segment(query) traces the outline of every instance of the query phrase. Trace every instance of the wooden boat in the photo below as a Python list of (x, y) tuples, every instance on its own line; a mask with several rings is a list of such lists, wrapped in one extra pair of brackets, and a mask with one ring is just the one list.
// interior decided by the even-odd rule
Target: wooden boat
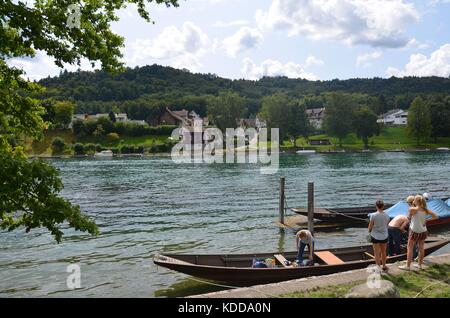
[[(334, 223), (346, 223), (350, 224), (363, 223), (367, 223), (368, 219), (368, 214), (375, 212), (376, 210), (374, 206), (365, 206), (361, 207), (339, 208), (314, 208), (314, 218), (319, 220)], [(441, 219), (427, 223), (431, 226), (440, 225), (450, 223), (450, 219), (448, 220)], [(308, 212), (307, 208), (292, 208), (291, 210), (296, 213), (301, 215), (308, 216)], [(393, 206), (392, 204), (385, 204), (385, 210)], [(443, 200), (444, 202), (449, 198), (444, 198)]]
[[(314, 218), (319, 220), (336, 223), (357, 223), (361, 222), (363, 223), (367, 222), (368, 214), (375, 212), (375, 208), (372, 206), (367, 206), (363, 207), (339, 208), (314, 208)], [(308, 212), (307, 208), (292, 208), (291, 210), (296, 213), (301, 215), (308, 216)], [(386, 205), (385, 208), (387, 209), (393, 205)]]
[[(271, 283), (313, 276), (324, 275), (365, 268), (374, 263), (372, 244), (361, 246), (321, 250), (317, 250), (314, 255), (315, 266), (291, 267), (281, 264), (284, 260), (294, 261), (298, 252), (287, 252), (282, 255), (277, 253), (247, 254), (221, 255), (183, 255), (179, 254), (155, 255), (154, 264), (182, 273), (203, 279), (231, 284), (235, 286), (249, 286), (259, 284)], [(450, 239), (440, 237), (427, 239), (425, 246), (425, 254), (428, 255), (436, 251), (449, 243)], [(270, 268), (253, 268), (252, 265), (255, 258), (259, 259), (274, 258), (278, 260), (280, 265)], [(388, 264), (406, 259), (406, 247), (402, 246), (402, 254), (387, 258)]]

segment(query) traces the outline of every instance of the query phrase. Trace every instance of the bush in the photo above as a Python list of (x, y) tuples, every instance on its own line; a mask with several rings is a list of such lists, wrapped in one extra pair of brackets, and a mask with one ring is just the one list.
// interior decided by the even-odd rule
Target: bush
[(73, 148), (75, 155), (81, 155), (85, 154), (85, 148), (83, 144), (79, 143), (78, 143), (74, 145)]
[(144, 153), (145, 150), (143, 146), (138, 146), (126, 145), (122, 145), (120, 148), (120, 153), (123, 154), (140, 154)]
[(97, 144), (88, 143), (90, 144), (84, 144), (84, 149), (85, 153), (93, 153), (97, 152), (102, 151), (102, 149), (101, 145)]
[(116, 133), (108, 133), (106, 137), (108, 141), (113, 142), (119, 141), (120, 140), (120, 136)]
[(137, 137), (148, 135), (171, 135), (172, 131), (178, 127), (169, 125), (154, 127), (147, 125), (142, 125), (134, 123), (128, 123), (118, 122), (114, 124), (114, 131), (123, 137), (125, 135)]
[(78, 119), (73, 122), (72, 127), (73, 133), (77, 136), (79, 136), (85, 134), (85, 126), (83, 121)]
[(64, 149), (65, 149), (66, 145), (63, 139), (59, 137), (57, 137), (53, 139), (52, 144), (52, 153), (55, 154), (59, 154), (63, 153)]

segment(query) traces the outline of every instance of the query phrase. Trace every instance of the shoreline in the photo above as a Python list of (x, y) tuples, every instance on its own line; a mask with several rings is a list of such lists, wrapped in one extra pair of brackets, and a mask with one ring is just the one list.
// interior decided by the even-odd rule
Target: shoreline
[[(366, 150), (341, 150), (319, 151), (312, 149), (307, 149), (316, 151), (309, 153), (306, 155), (335, 154), (357, 154), (388, 153), (450, 153), (450, 151), (446, 150), (430, 149), (408, 149), (390, 150), (386, 149)], [(85, 155), (36, 155), (28, 155), (28, 159), (73, 159), (92, 158), (105, 159), (105, 157), (97, 157), (93, 154)], [(150, 154), (114, 154), (113, 157), (108, 158), (138, 158), (145, 157), (143, 158), (158, 157), (171, 157), (171, 153), (154, 153)], [(303, 150), (301, 149), (285, 149), (281, 148), (279, 154), (296, 154), (298, 150)]]

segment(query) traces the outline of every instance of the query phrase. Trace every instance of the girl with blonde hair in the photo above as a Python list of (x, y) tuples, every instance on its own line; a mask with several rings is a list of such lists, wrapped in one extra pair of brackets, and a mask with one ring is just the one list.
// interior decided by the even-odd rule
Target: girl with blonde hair
[(432, 220), (439, 219), (438, 215), (434, 212), (428, 209), (425, 198), (421, 195), (417, 195), (414, 199), (414, 206), (409, 208), (410, 227), (410, 231), (408, 239), (407, 252), (407, 264), (399, 267), (400, 269), (409, 270), (413, 260), (413, 251), (416, 244), (418, 245), (419, 251), (418, 268), (422, 269), (423, 262), (424, 256), (424, 244), (426, 239), (428, 235), (427, 227), (426, 226), (427, 218), (430, 214)]

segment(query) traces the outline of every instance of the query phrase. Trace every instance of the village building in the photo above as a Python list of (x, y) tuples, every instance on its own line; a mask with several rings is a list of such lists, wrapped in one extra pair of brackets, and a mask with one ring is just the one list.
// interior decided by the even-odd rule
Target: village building
[(238, 121), (238, 123), (239, 127), (245, 129), (250, 128), (254, 128), (258, 131), (262, 128), (266, 128), (267, 126), (267, 122), (257, 117), (254, 118), (243, 118)]
[(408, 111), (403, 110), (399, 109), (394, 109), (380, 116), (378, 120), (377, 119), (377, 123), (389, 125), (407, 125), (408, 121), (407, 120), (408, 115)]

